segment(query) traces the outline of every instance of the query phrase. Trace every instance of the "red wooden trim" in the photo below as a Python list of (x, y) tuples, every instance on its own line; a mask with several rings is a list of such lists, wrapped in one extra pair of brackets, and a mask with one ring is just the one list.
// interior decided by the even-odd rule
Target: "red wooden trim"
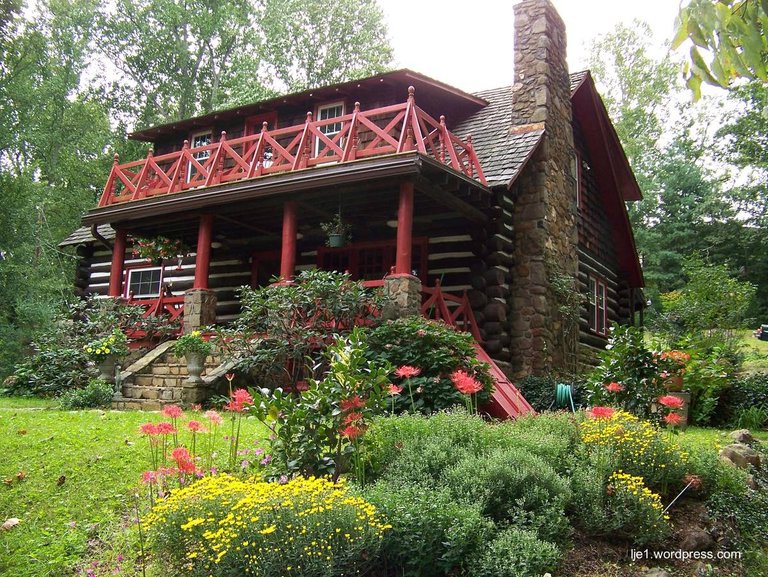
[(195, 274), (193, 288), (198, 289), (208, 289), (212, 231), (213, 227), (214, 215), (206, 214), (200, 217), (198, 232), (198, 237), (196, 255)]
[(297, 231), (296, 212), (296, 201), (287, 201), (284, 204), (283, 217), (280, 274), (281, 280), (288, 281), (293, 279), (295, 271), (296, 251), (296, 235)]
[[(486, 185), (485, 177), (469, 138), (465, 142), (447, 130), (444, 123), (435, 119), (416, 105), (412, 86), (406, 102), (361, 112), (358, 106), (349, 114), (323, 120), (314, 120), (310, 111), (304, 124), (270, 129), (262, 124), (262, 131), (231, 140), (223, 139), (204, 146), (188, 147), (158, 156), (150, 152), (144, 160), (113, 166), (99, 203), (100, 208), (112, 204), (227, 182), (282, 172), (297, 170), (332, 162), (348, 162), (356, 159), (416, 150)], [(321, 128), (334, 123), (341, 123), (341, 132), (331, 136), (324, 135)], [(268, 146), (272, 149), (271, 163), (267, 167), (262, 162), (263, 150)], [(357, 137), (361, 128), (368, 135), (362, 145)], [(190, 137), (210, 132), (213, 139), (213, 130), (193, 132)], [(209, 153), (206, 159), (197, 159), (203, 153)], [(317, 151), (316, 143), (323, 144), (322, 150)], [(190, 175), (191, 166), (195, 173)]]
[(395, 272), (395, 273), (406, 274), (411, 272), (412, 252), (412, 239), (413, 217), (414, 195), (414, 186), (412, 181), (401, 182), (399, 199)]
[(118, 229), (115, 236), (112, 254), (112, 259), (110, 272), (109, 297), (117, 297), (121, 296), (122, 290), (122, 286), (123, 270), (125, 262), (125, 256), (127, 240), (127, 231), (124, 229)]

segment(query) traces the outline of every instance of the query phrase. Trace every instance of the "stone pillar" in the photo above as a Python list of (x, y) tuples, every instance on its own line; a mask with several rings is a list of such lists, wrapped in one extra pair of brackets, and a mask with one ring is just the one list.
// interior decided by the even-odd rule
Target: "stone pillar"
[(558, 298), (550, 283), (556, 274), (576, 278), (578, 271), (576, 209), (576, 162), (574, 153), (570, 85), (566, 59), (566, 38), (564, 24), (549, 0), (524, 0), (515, 6), (515, 81), (511, 96), (515, 131), (544, 130), (543, 140), (509, 193), (513, 200), (512, 215), (514, 250), (511, 272), (510, 315), (512, 365), (515, 375), (539, 374), (566, 369), (570, 345), (566, 340), (560, 315)]
[(216, 308), (217, 300), (215, 291), (207, 289), (190, 289), (185, 292), (184, 299), (184, 326), (183, 328), (185, 335), (206, 326), (213, 325), (216, 320)]
[(384, 278), (384, 285), (383, 289), (384, 299), (382, 314), (385, 319), (394, 319), (408, 316), (421, 315), (421, 309), (422, 285), (419, 278), (410, 274), (392, 274)]

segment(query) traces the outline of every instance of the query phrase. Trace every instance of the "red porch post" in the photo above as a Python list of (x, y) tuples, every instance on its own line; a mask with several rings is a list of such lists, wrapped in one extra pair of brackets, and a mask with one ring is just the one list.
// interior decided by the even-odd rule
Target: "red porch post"
[(111, 297), (121, 297), (123, 289), (123, 272), (125, 260), (125, 255), (127, 239), (127, 231), (124, 229), (117, 229), (113, 247), (111, 266), (110, 273), (109, 291), (108, 295)]
[(196, 255), (195, 273), (193, 289), (207, 289), (208, 287), (212, 233), (214, 216), (210, 214), (205, 214), (200, 217)]
[(401, 183), (399, 199), (397, 232), (395, 274), (410, 274), (412, 263), (412, 233), (413, 215), (414, 187), (413, 182), (408, 181)]
[(281, 255), (280, 276), (282, 281), (289, 281), (293, 278), (295, 270), (297, 225), (296, 214), (296, 201), (287, 201), (284, 203), (283, 214)]

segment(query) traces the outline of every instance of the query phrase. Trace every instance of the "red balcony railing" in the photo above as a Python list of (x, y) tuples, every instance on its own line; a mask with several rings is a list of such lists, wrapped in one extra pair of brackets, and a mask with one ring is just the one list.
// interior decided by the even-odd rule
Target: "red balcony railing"
[[(362, 112), (357, 102), (351, 114), (315, 121), (309, 112), (305, 124), (270, 130), (265, 122), (260, 133), (229, 140), (223, 131), (219, 142), (192, 148), (186, 140), (181, 150), (155, 157), (150, 149), (146, 159), (120, 164), (117, 155), (99, 203), (99, 207), (192, 189), (314, 167), (325, 163), (346, 162), (369, 157), (413, 151), (429, 156), (485, 185), (486, 181), (469, 136), (463, 141), (448, 130), (443, 115), (437, 121), (415, 104), (414, 89), (410, 87), (407, 102)], [(330, 125), (341, 125), (341, 130), (331, 134)]]

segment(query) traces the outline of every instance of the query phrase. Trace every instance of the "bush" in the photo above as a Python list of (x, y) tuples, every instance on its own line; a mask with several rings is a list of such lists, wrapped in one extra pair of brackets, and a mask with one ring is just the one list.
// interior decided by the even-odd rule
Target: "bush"
[(739, 416), (747, 410), (754, 408), (762, 408), (768, 410), (768, 373), (757, 373), (735, 377), (730, 388), (724, 392), (721, 396), (717, 414), (718, 422), (736, 425)]
[(521, 530), (514, 527), (500, 532), (487, 546), (481, 555), (472, 562), (470, 574), (474, 577), (539, 577), (549, 571), (553, 571), (560, 559), (560, 553), (555, 545), (539, 539), (535, 532)]
[(573, 379), (562, 380), (549, 376), (540, 377), (538, 376), (527, 376), (515, 382), (515, 384), (525, 398), (533, 407), (538, 412), (554, 409), (570, 410), (570, 406), (558, 407), (554, 406), (557, 385), (561, 383), (571, 386), (574, 405), (576, 409), (585, 407), (587, 403), (585, 386), (584, 382)]
[(570, 498), (569, 483), (541, 459), (521, 449), (508, 449), (504, 448), (479, 455), (475, 454), (463, 456), (457, 464), (444, 472), (442, 481), (452, 493), (455, 499), (478, 504), (485, 516), (492, 519), (499, 525), (507, 525), (536, 532), (543, 539), (562, 543), (568, 539), (570, 532), (570, 525), (564, 514), (565, 506)]
[(389, 321), (371, 330), (368, 340), (368, 357), (375, 362), (387, 362), (396, 367), (409, 366), (419, 368), (419, 375), (399, 382), (405, 389), (395, 400), (394, 411), (400, 412), (412, 409), (411, 396), (415, 410), (429, 413), (465, 403), (465, 396), (457, 390), (450, 377), (454, 371), (463, 370), (470, 374), (483, 385), (483, 390), (476, 395), (479, 405), (489, 401), (493, 383), (487, 365), (477, 361), (473, 337), (467, 333), (460, 332), (444, 323), (427, 319), (420, 316), (412, 316)]
[(394, 485), (387, 482), (380, 482), (367, 489), (365, 498), (376, 506), (386, 518), (393, 528), (385, 533), (381, 551), (381, 561), (388, 574), (406, 577), (441, 577), (462, 572), (471, 561), (478, 556), (494, 532), (493, 523), (483, 517), (477, 504), (456, 501), (449, 491), (429, 485)]
[(237, 362), (236, 371), (247, 374), (258, 383), (272, 383), (295, 386), (300, 380), (321, 375), (324, 369), (322, 362), (326, 347), (339, 337), (347, 335), (356, 324), (372, 321), (379, 302), (378, 296), (363, 287), (361, 283), (352, 281), (348, 274), (311, 269), (300, 273), (294, 282), (256, 288), (244, 287), (240, 289), (241, 312), (233, 327), (220, 330), (218, 341), (226, 357)]
[(67, 410), (106, 407), (110, 405), (114, 392), (114, 385), (105, 381), (100, 379), (92, 378), (84, 388), (69, 389), (63, 392), (59, 398), (61, 408)]
[[(644, 334), (641, 328), (629, 326), (619, 326), (613, 325), (609, 344), (601, 355), (601, 362), (589, 377), (588, 392), (588, 401), (591, 406), (608, 405), (620, 408), (642, 418), (658, 419), (660, 415), (652, 412), (652, 405), (656, 399), (665, 393), (662, 359), (660, 355), (648, 349), (644, 341)], [(605, 387), (611, 383), (617, 383), (622, 387), (619, 392), (612, 392)]]
[(219, 475), (205, 478), (172, 494), (153, 508), (146, 521), (149, 545), (170, 572), (200, 577), (214, 573), (219, 577), (240, 577), (244, 575), (258, 575), (262, 577), (283, 577), (289, 574), (318, 577), (365, 573), (376, 559), (382, 539), (389, 526), (384, 524), (374, 506), (350, 493), (344, 483), (334, 484), (324, 479), (295, 479), (282, 484), (252, 480), (242, 481), (228, 475)]
[(572, 481), (574, 495), (572, 508), (569, 514), (577, 526), (590, 535), (603, 537), (625, 539), (639, 546), (662, 542), (670, 535), (670, 527), (667, 516), (662, 514), (663, 508), (660, 496), (646, 487), (642, 477), (630, 475), (621, 471), (614, 472), (606, 479), (601, 469), (586, 465), (578, 468), (573, 472)]
[(666, 496), (683, 486), (683, 479), (688, 470), (687, 460), (688, 456), (670, 436), (662, 432), (651, 424), (623, 411), (615, 411), (610, 417), (586, 419), (581, 425), (583, 446), (589, 455), (588, 459), (601, 465), (603, 476), (618, 470), (643, 478), (648, 486)]
[(16, 366), (14, 374), (6, 380), (7, 391), (11, 394), (27, 394), (43, 396), (52, 396), (70, 389), (81, 389), (85, 387), (89, 378), (88, 370), (89, 360), (88, 354), (81, 348), (68, 348), (59, 343), (59, 346), (37, 351)]

